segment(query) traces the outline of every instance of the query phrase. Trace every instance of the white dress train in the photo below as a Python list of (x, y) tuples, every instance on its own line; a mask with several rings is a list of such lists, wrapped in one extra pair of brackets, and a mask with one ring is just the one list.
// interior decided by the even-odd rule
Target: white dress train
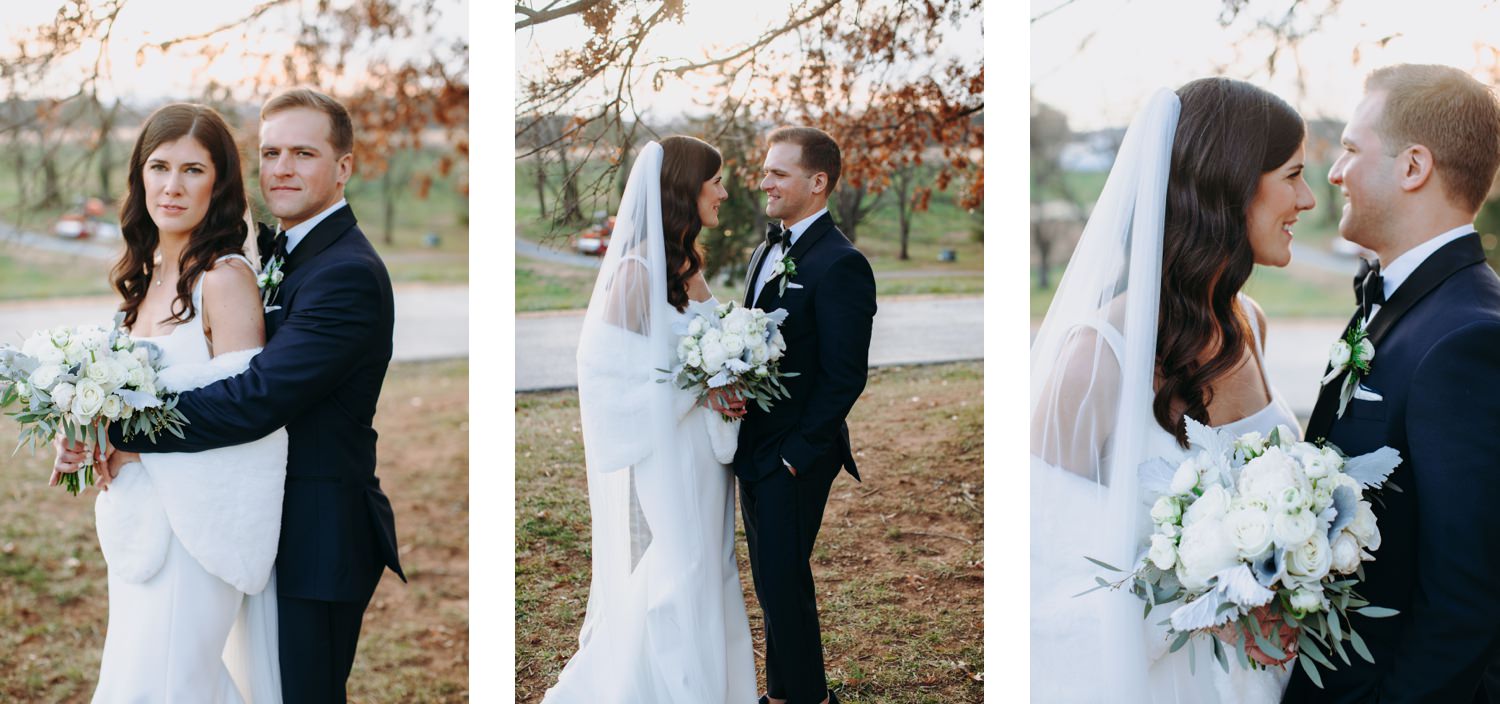
[[(276, 593), (273, 567), (279, 530), (287, 446), (284, 429), (245, 445), (198, 453), (143, 454), (141, 463), (128, 464), (96, 502), (96, 520), (108, 570), (109, 620), (94, 704), (180, 703), (207, 704), (273, 704), (281, 701), (277, 632)], [(166, 390), (185, 391), (244, 370), (258, 349), (211, 357), (202, 326), (201, 276), (191, 295), (200, 315), (157, 338), (136, 338), (159, 346), (165, 367), (157, 383)]]

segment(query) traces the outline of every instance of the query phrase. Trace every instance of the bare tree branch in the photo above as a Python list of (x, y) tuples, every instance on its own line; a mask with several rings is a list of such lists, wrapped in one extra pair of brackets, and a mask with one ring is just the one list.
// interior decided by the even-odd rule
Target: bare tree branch
[(515, 4), (515, 13), (525, 15), (526, 19), (518, 21), (515, 26), (516, 31), (567, 16), (584, 12), (606, 0), (578, 0), (577, 2), (555, 9), (532, 10), (520, 4)]

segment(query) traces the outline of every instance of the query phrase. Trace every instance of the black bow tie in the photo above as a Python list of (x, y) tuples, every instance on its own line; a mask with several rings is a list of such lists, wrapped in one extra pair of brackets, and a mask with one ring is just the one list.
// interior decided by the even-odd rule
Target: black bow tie
[(791, 237), (791, 232), (774, 223), (770, 223), (767, 227), (766, 239), (769, 246), (774, 246), (780, 243), (785, 243), (789, 245)]
[(1386, 304), (1383, 281), (1378, 260), (1372, 265), (1368, 260), (1362, 259), (1359, 272), (1354, 279), (1354, 289), (1359, 306), (1366, 311), (1374, 306)]

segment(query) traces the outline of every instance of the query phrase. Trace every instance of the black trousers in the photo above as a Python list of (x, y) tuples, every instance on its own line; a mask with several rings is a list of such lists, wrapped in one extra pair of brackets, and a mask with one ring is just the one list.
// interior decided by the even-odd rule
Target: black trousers
[(355, 655), (364, 613), (370, 600), (369, 595), (361, 602), (331, 602), (280, 596), (278, 600), (279, 648), (283, 704), (341, 704), (346, 702), (346, 684)]
[(810, 559), (832, 482), (839, 472), (837, 467), (819, 469), (793, 477), (789, 471), (780, 471), (754, 482), (740, 481), (740, 498), (755, 592), (764, 613), (766, 651), (767, 691), (771, 697), (788, 700), (790, 704), (819, 704), (827, 695), (819, 621)]

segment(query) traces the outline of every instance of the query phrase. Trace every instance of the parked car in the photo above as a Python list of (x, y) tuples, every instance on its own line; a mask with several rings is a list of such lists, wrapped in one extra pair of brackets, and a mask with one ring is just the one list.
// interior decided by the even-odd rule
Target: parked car
[(55, 236), (72, 239), (116, 239), (120, 237), (119, 226), (106, 216), (105, 202), (98, 198), (89, 198), (58, 218), (51, 231)]
[(575, 235), (574, 240), (575, 248), (579, 253), (603, 257), (606, 253), (615, 221), (615, 216), (604, 217), (598, 213), (599, 220), (593, 225)]

